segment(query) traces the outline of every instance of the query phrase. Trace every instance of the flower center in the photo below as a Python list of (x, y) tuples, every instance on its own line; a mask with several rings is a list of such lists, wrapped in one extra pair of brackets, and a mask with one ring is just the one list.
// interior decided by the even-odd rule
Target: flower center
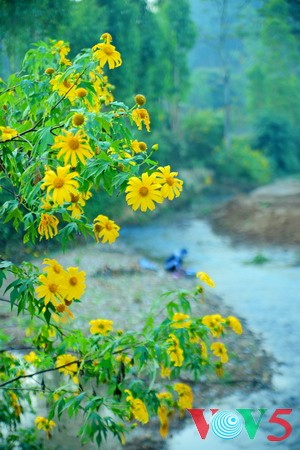
[(108, 44), (103, 46), (103, 50), (106, 55), (112, 55), (114, 50), (112, 46)]
[(75, 195), (71, 193), (70, 196), (71, 194), (71, 203), (77, 203), (79, 200), (79, 195)]
[(147, 144), (146, 146), (145, 142), (139, 142), (139, 148), (141, 151), (145, 151), (147, 148)]
[(95, 231), (98, 232), (102, 232), (100, 231), (104, 228), (98, 223), (97, 222), (94, 226)]
[(71, 83), (69, 81), (65, 80), (63, 82), (63, 86), (67, 88), (70, 88), (71, 87)]
[(77, 138), (70, 138), (68, 142), (69, 147), (73, 150), (77, 150), (79, 147), (79, 142)]
[(174, 182), (173, 178), (172, 177), (168, 177), (166, 178), (166, 182), (169, 186), (173, 186)]
[(59, 312), (63, 312), (67, 309), (66, 308), (65, 304), (60, 304), (56, 306), (56, 310)]
[(78, 282), (77, 278), (75, 277), (71, 277), (69, 280), (69, 284), (72, 286), (76, 286)]
[(53, 185), (55, 188), (59, 188), (63, 187), (63, 186), (65, 182), (65, 180), (63, 178), (57, 177), (53, 180)]
[(56, 293), (58, 289), (58, 286), (54, 283), (51, 284), (47, 287), (49, 287), (49, 291), (52, 293)]
[(81, 114), (75, 114), (73, 118), (73, 124), (77, 126), (82, 125), (84, 122), (84, 116)]
[(143, 197), (147, 196), (149, 191), (150, 190), (146, 187), (144, 186), (139, 189), (139, 194)]
[(111, 223), (109, 222), (107, 222), (106, 227), (107, 230), (109, 231), (113, 230), (111, 229), (113, 228)]

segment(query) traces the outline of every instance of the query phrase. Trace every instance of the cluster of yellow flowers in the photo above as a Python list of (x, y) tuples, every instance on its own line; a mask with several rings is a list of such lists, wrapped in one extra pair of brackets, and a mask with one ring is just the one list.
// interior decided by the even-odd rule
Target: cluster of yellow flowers
[(6, 127), (2, 126), (0, 126), (1, 136), (1, 141), (6, 141), (10, 140), (18, 135), (18, 131), (14, 129), (7, 126)]
[(18, 396), (13, 391), (9, 391), (9, 395), (11, 403), (11, 407), (12, 407), (16, 416), (19, 417), (22, 411), (22, 408), (19, 402)]
[(111, 331), (113, 330), (113, 321), (105, 319), (94, 319), (96, 320), (92, 320), (88, 323), (91, 325), (90, 332), (91, 334), (95, 334), (106, 335)]
[(149, 175), (148, 173), (143, 173), (140, 178), (138, 177), (130, 177), (126, 191), (126, 200), (133, 210), (141, 209), (144, 213), (148, 209), (152, 210), (155, 209), (155, 203), (162, 203), (164, 199), (168, 198), (169, 200), (173, 200), (174, 198), (179, 196), (182, 190), (183, 181), (177, 178), (178, 172), (171, 172), (170, 166), (160, 167), (156, 171)]
[[(112, 37), (107, 33), (105, 33), (99, 38), (105, 42), (97, 44), (92, 48), (94, 60), (99, 61), (99, 66), (94, 70), (89, 72), (89, 81), (93, 87), (93, 91), (88, 92), (84, 87), (80, 86), (81, 82), (80, 74), (76, 73), (75, 71), (66, 77), (60, 72), (56, 72), (53, 68), (49, 67), (45, 69), (45, 73), (52, 77), (50, 81), (53, 91), (66, 98), (73, 104), (78, 102), (87, 107), (88, 111), (93, 112), (98, 112), (102, 103), (108, 104), (114, 100), (112, 93), (113, 86), (109, 84), (107, 76), (105, 76), (102, 68), (107, 64), (112, 69), (121, 65), (122, 61), (120, 54), (111, 43)], [(57, 41), (53, 46), (53, 52), (58, 54), (62, 65), (72, 66), (72, 62), (65, 57), (70, 51), (70, 46), (63, 41)]]
[(78, 363), (77, 359), (74, 355), (68, 354), (62, 354), (57, 357), (56, 362), (56, 368), (57, 366), (59, 372), (63, 373), (63, 375), (68, 376), (72, 377), (71, 378), (75, 384), (79, 384), (79, 382), (78, 378), (76, 374), (78, 370)]
[(45, 431), (47, 437), (50, 438), (51, 438), (51, 433), (52, 429), (56, 426), (56, 424), (53, 420), (49, 420), (41, 416), (37, 416), (35, 420), (35, 424), (37, 428), (37, 429)]
[(212, 315), (207, 315), (202, 318), (202, 323), (209, 328), (213, 336), (217, 337), (219, 338), (223, 333), (224, 329), (224, 325), (228, 326), (237, 334), (242, 334), (243, 331), (242, 326), (240, 322), (236, 317), (232, 316), (230, 316), (226, 318), (223, 317), (219, 314), (214, 314)]
[(102, 215), (98, 215), (94, 220), (93, 231), (94, 229), (95, 238), (98, 243), (100, 238), (102, 243), (104, 243), (109, 242), (107, 243), (111, 244), (116, 240), (119, 235), (120, 226), (116, 225), (114, 221), (110, 220), (107, 216)]
[(167, 339), (167, 343), (168, 343), (172, 344), (168, 346), (167, 351), (171, 361), (173, 362), (175, 367), (181, 367), (184, 361), (183, 351), (180, 346), (178, 338), (172, 333), (169, 335), (169, 339)]
[(126, 397), (126, 401), (130, 404), (130, 412), (133, 417), (140, 422), (144, 424), (145, 424), (149, 421), (149, 417), (147, 409), (145, 404), (142, 400), (138, 398), (134, 398), (130, 390), (125, 390), (124, 392), (129, 395)]
[(160, 422), (160, 435), (164, 438), (168, 435), (169, 427), (169, 417), (173, 415), (173, 408), (176, 404), (180, 411), (181, 417), (184, 413), (185, 409), (192, 408), (193, 404), (193, 394), (192, 390), (190, 386), (184, 383), (175, 383), (172, 388), (175, 393), (175, 399), (170, 392), (165, 391), (157, 394), (160, 404), (157, 412)]
[(186, 410), (184, 409), (192, 408), (193, 402), (193, 393), (191, 387), (184, 383), (175, 383), (173, 387), (176, 392), (177, 392), (178, 396), (178, 405), (181, 410)]
[[(151, 174), (143, 173), (141, 178), (135, 177), (130, 177), (126, 191), (126, 202), (136, 211), (139, 207), (143, 212), (148, 209), (153, 210), (155, 207), (155, 203), (162, 203), (165, 198), (172, 200), (180, 195), (182, 189), (183, 181), (177, 178), (177, 172), (171, 172), (171, 166), (159, 167), (157, 171)], [(49, 210), (53, 207), (62, 205), (66, 202), (71, 204), (66, 208), (72, 211), (72, 218), (79, 218), (82, 214), (86, 202), (91, 196), (90, 190), (85, 195), (78, 191), (79, 183), (75, 178), (80, 176), (76, 171), (69, 173), (71, 166), (67, 165), (64, 167), (58, 167), (56, 171), (50, 169), (46, 171), (41, 188), (46, 190), (47, 196), (44, 200), (42, 208)], [(113, 221), (106, 216), (102, 215), (98, 215), (94, 220), (93, 230), (98, 243), (100, 238), (103, 243), (107, 242), (110, 244), (114, 242), (119, 235), (120, 227)], [(55, 215), (46, 213), (42, 213), (38, 229), (39, 234), (47, 239), (51, 238), (57, 234), (59, 221)], [(69, 159), (73, 156), (65, 156)]]
[[(35, 290), (37, 297), (44, 300), (45, 306), (50, 302), (55, 306), (56, 311), (62, 315), (63, 320), (68, 320), (68, 318), (75, 318), (69, 307), (74, 300), (79, 300), (85, 290), (85, 271), (79, 271), (77, 267), (70, 267), (65, 270), (55, 259), (49, 259), (47, 258), (43, 260), (43, 264), (47, 266), (43, 269), (46, 274), (42, 274), (38, 277), (40, 285), (35, 288)], [(53, 318), (58, 318), (55, 314)]]

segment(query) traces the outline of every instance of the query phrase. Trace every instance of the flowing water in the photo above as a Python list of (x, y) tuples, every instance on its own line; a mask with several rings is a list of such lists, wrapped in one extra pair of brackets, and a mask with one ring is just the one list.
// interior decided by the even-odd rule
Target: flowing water
[[(254, 392), (250, 395), (240, 392), (218, 401), (207, 407), (233, 411), (237, 408), (267, 409), (255, 438), (251, 441), (245, 431), (233, 439), (222, 439), (210, 431), (205, 440), (201, 440), (191, 417), (185, 428), (167, 439), (167, 450), (222, 449), (226, 450), (251, 449), (265, 450), (275, 447), (283, 450), (300, 450), (300, 325), (300, 258), (299, 251), (277, 247), (240, 245), (233, 245), (229, 239), (215, 234), (208, 223), (202, 220), (175, 220), (145, 226), (123, 229), (123, 239), (150, 259), (161, 262), (175, 250), (182, 248), (189, 249), (185, 262), (186, 267), (209, 273), (216, 283), (215, 291), (232, 310), (234, 314), (246, 319), (248, 327), (253, 331), (261, 335), (264, 348), (275, 356), (278, 363), (274, 376), (272, 390)], [(276, 408), (292, 408), (292, 413), (287, 416), (279, 416), (291, 422), (293, 430), (288, 438), (280, 442), (272, 442), (267, 439), (267, 435), (283, 436), (285, 432), (281, 425), (269, 423), (269, 419)], [(266, 263), (254, 265), (253, 260), (262, 261), (262, 254)], [(200, 404), (193, 408), (203, 408)]]

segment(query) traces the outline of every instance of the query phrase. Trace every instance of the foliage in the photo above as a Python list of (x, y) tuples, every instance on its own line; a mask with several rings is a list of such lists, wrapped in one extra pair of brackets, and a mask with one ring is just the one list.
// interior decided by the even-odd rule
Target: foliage
[(222, 144), (223, 136), (223, 116), (222, 112), (209, 110), (205, 110), (201, 111), (197, 111), (188, 115), (183, 124), (185, 141), (187, 147), (186, 154), (183, 155), (182, 160), (188, 161), (192, 167), (196, 160), (209, 164), (212, 158), (212, 154), (214, 149)]
[(252, 259), (246, 262), (246, 264), (261, 265), (265, 264), (266, 263), (270, 262), (270, 259), (263, 254), (261, 253), (257, 253)]
[(299, 46), (297, 38), (293, 33), (288, 14), (289, 12), (288, 5), (285, 0), (268, 0), (260, 10), (261, 18), (261, 28), (260, 37), (252, 46), (253, 63), (248, 71), (248, 105), (254, 127), (254, 143), (273, 161), (274, 167), (281, 174), (299, 170), (299, 141), (297, 130), (300, 117), (300, 88), (299, 67), (300, 63), (299, 54)]
[(256, 120), (255, 135), (254, 146), (261, 149), (270, 160), (277, 173), (291, 173), (300, 171), (300, 142), (298, 130), (292, 126), (286, 117), (281, 117), (275, 114), (270, 114), (266, 117), (261, 117)]
[(228, 182), (238, 184), (245, 188), (250, 188), (256, 185), (269, 183), (272, 174), (268, 159), (258, 150), (254, 150), (242, 139), (234, 139), (230, 148), (226, 150), (222, 147), (215, 150), (213, 165), (217, 175)]
[[(145, 425), (151, 417), (158, 416), (161, 424), (160, 432), (163, 437), (167, 436), (169, 417), (177, 410), (181, 416), (186, 408), (192, 408), (193, 396), (190, 385), (176, 382), (183, 371), (191, 374), (196, 380), (209, 370), (215, 370), (220, 377), (229, 358), (221, 337), (228, 331), (243, 332), (238, 319), (217, 314), (195, 318), (191, 307), (204, 296), (203, 282), (213, 287), (213, 280), (204, 272), (198, 272), (199, 283), (194, 292), (168, 292), (150, 312), (149, 317), (139, 330), (121, 330), (108, 318), (94, 316), (85, 326), (77, 327), (72, 310), (73, 302), (81, 302), (84, 309), (85, 272), (77, 267), (63, 267), (57, 260), (46, 258), (42, 261), (43, 268), (27, 261), (18, 264), (5, 260), (0, 262), (0, 283), (3, 289), (0, 301), (10, 304), (12, 313), (29, 316), (31, 320), (24, 339), (29, 352), (21, 356), (12, 349), (12, 337), (0, 332), (0, 377), (1, 429), (0, 442), (11, 442), (8, 448), (30, 445), (34, 438), (34, 431), (20, 429), (21, 416), (31, 407), (31, 398), (37, 390), (44, 397), (49, 408), (48, 417), (36, 416), (33, 426), (49, 438), (55, 433), (56, 422), (67, 414), (71, 418), (81, 413), (81, 426), (78, 432), (83, 442), (94, 441), (100, 446), (110, 432), (124, 442), (124, 434), (139, 422)], [(92, 201), (95, 190), (105, 191), (113, 197), (120, 196), (133, 210), (152, 211), (159, 203), (179, 197), (183, 183), (168, 165), (162, 168), (154, 159), (158, 146), (148, 147), (146, 142), (136, 138), (134, 131), (144, 129), (150, 130), (151, 118), (145, 106), (146, 98), (138, 92), (130, 106), (113, 100), (111, 85), (105, 73), (107, 64), (111, 70), (122, 65), (122, 56), (114, 45), (110, 33), (104, 33), (97, 44), (80, 52), (71, 61), (69, 45), (62, 41), (40, 42), (26, 54), (21, 73), (12, 74), (6, 82), (1, 81), (0, 106), (0, 179), (8, 197), (0, 210), (1, 223), (11, 222), (15, 230), (23, 230), (23, 245), (28, 246), (38, 240), (58, 239), (63, 247), (80, 235), (111, 244), (118, 238), (120, 227), (100, 208), (93, 220), (85, 215), (85, 205)]]

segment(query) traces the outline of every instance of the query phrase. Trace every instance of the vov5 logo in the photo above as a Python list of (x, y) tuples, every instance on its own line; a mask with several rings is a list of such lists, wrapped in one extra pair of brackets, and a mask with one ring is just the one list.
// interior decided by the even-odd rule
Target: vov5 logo
[[(232, 411), (219, 411), (219, 409), (210, 409), (211, 415), (210, 425), (206, 420), (204, 415), (205, 409), (187, 409), (191, 415), (198, 430), (199, 434), (202, 439), (206, 439), (209, 429), (211, 428), (215, 435), (223, 439), (232, 439), (236, 437), (245, 429), (250, 440), (254, 439), (261, 423), (262, 418), (266, 413), (268, 409), (262, 408), (257, 410), (253, 409), (243, 409), (245, 408)], [(289, 421), (281, 417), (289, 415), (292, 413), (292, 409), (276, 409), (271, 415), (268, 420), (269, 424), (274, 424), (274, 433), (276, 430), (276, 434), (270, 434), (267, 436), (267, 440), (276, 442), (286, 440), (291, 434), (293, 429)], [(254, 411), (258, 412), (256, 420), (253, 415)]]

